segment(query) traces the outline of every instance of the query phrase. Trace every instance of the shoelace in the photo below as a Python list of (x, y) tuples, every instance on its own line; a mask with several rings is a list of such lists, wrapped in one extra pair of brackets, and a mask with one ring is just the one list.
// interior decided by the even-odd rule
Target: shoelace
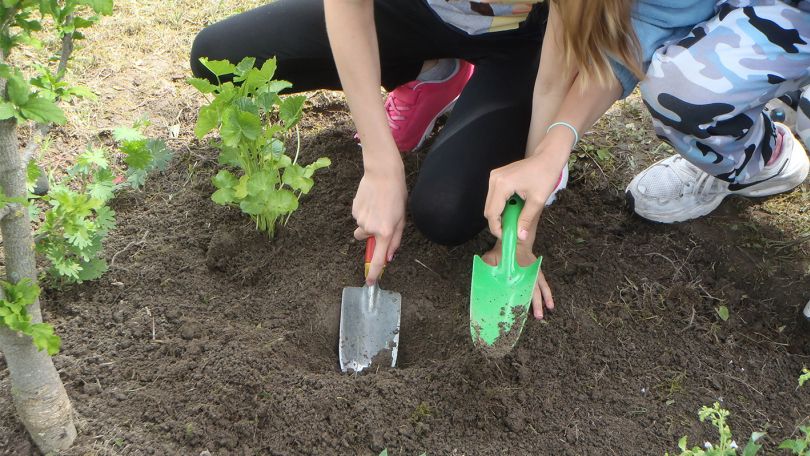
[(692, 182), (694, 182), (694, 194), (698, 195), (704, 198), (722, 191), (726, 183), (704, 172), (694, 165), (686, 160), (679, 156), (674, 159), (672, 164), (677, 166), (677, 162), (684, 161), (683, 166), (678, 167), (683, 171), (688, 173), (690, 178), (684, 179), (684, 186), (688, 188), (692, 187)]
[(389, 125), (391, 129), (397, 130), (401, 127), (396, 123), (406, 120), (406, 117), (403, 113), (403, 111), (410, 111), (413, 105), (398, 99), (394, 96), (389, 96), (385, 103), (385, 107), (389, 121)]

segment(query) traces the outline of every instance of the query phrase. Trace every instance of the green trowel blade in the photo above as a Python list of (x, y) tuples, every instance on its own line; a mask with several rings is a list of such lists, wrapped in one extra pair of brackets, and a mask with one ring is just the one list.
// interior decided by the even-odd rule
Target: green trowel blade
[(509, 352), (520, 336), (528, 314), (540, 267), (541, 258), (526, 268), (519, 266), (516, 259), (517, 235), (517, 222), (524, 203), (518, 196), (513, 196), (507, 203), (502, 216), (503, 231), (502, 236), (502, 255), (500, 263), (496, 266), (491, 266), (483, 261), (480, 256), (475, 256), (473, 263), (470, 309), (470, 329), (474, 345), (491, 355), (501, 356)]

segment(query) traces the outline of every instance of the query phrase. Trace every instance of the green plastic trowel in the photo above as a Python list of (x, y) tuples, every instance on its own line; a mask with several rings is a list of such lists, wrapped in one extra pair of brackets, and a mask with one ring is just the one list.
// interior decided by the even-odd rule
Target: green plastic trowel
[(488, 355), (498, 357), (507, 354), (516, 343), (521, 333), (528, 314), (542, 259), (540, 258), (528, 267), (521, 267), (516, 261), (517, 233), (518, 219), (524, 205), (523, 200), (514, 194), (507, 202), (502, 217), (502, 255), (500, 263), (496, 266), (491, 266), (483, 261), (477, 254), (473, 261), (470, 304), (470, 330), (474, 344)]

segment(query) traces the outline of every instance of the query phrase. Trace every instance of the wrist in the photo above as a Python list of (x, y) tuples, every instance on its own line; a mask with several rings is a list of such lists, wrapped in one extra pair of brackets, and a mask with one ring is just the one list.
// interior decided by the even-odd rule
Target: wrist
[(575, 126), (567, 122), (559, 121), (551, 124), (547, 129), (546, 134), (546, 138), (555, 143), (556, 146), (563, 147), (568, 147), (571, 151), (579, 141), (580, 137), (578, 130)]

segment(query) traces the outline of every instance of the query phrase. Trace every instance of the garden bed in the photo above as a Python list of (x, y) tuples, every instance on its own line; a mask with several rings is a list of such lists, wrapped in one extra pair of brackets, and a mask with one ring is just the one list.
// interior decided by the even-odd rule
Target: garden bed
[[(70, 454), (279, 454), (378, 454), (386, 447), (391, 455), (526, 455), (654, 455), (673, 450), (682, 435), (697, 443), (713, 437), (697, 419), (698, 407), (718, 401), (732, 412), (731, 425), (741, 442), (754, 430), (767, 430), (770, 445), (792, 435), (810, 412), (810, 389), (796, 389), (800, 368), (810, 364), (810, 332), (797, 317), (809, 294), (807, 243), (796, 243), (796, 217), (786, 217), (778, 208), (808, 205), (808, 185), (766, 207), (737, 199), (725, 203), (716, 215), (691, 223), (668, 226), (644, 223), (626, 210), (620, 188), (632, 169), (615, 165), (600, 176), (596, 166), (575, 167), (571, 187), (544, 214), (536, 250), (544, 255), (543, 269), (555, 293), (557, 308), (544, 322), (530, 321), (516, 349), (502, 361), (487, 360), (473, 350), (469, 333), (469, 283), (473, 255), (489, 248), (493, 239), (486, 233), (459, 248), (433, 246), (408, 224), (400, 252), (388, 268), (382, 285), (404, 297), (398, 367), (357, 376), (341, 374), (336, 359), (341, 288), (362, 284), (362, 245), (352, 238), (351, 202), (363, 169), (343, 99), (331, 93), (315, 93), (307, 104), (303, 129), (303, 162), (328, 155), (333, 166), (320, 172), (317, 185), (273, 241), (256, 232), (241, 212), (213, 204), (211, 178), (217, 169), (215, 150), (190, 138), (195, 112), (169, 104), (155, 107), (151, 114), (176, 119), (184, 133), (172, 143), (178, 154), (166, 172), (150, 179), (144, 192), (124, 194), (113, 203), (119, 221), (105, 249), (111, 270), (99, 281), (43, 293), (45, 317), (63, 338), (63, 351), (54, 358), (77, 413), (80, 435)], [(33, 447), (14, 416), (5, 364), (0, 359), (0, 455), (27, 455)], [(612, 113), (609, 128), (637, 121), (638, 101)], [(413, 184), (424, 150), (405, 157), (409, 183)], [(633, 158), (622, 143), (612, 154), (617, 162)], [(727, 305), (731, 317), (724, 322), (715, 309)], [(182, 85), (169, 69), (164, 80)], [(657, 144), (643, 133), (647, 146)], [(126, 88), (133, 97), (142, 89)]]

